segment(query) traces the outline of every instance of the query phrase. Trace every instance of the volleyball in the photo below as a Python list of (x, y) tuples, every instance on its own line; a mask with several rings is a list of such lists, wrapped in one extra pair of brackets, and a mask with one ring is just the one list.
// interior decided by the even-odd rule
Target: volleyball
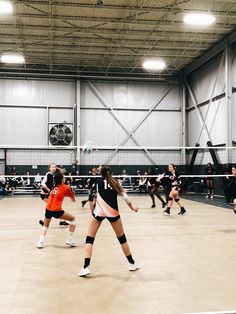
[(86, 141), (84, 144), (82, 149), (84, 153), (91, 153), (93, 150), (93, 142), (91, 141)]

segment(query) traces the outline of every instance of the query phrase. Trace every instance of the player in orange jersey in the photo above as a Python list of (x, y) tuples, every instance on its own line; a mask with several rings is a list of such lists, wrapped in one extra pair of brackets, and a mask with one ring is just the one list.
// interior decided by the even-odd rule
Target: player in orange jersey
[(39, 240), (37, 244), (37, 248), (43, 248), (45, 236), (48, 228), (50, 224), (52, 218), (61, 219), (66, 220), (70, 222), (69, 235), (65, 243), (70, 246), (76, 246), (74, 238), (74, 231), (76, 227), (76, 220), (74, 216), (67, 212), (62, 209), (62, 204), (65, 196), (69, 196), (72, 202), (75, 202), (75, 198), (73, 193), (70, 187), (64, 184), (65, 180), (64, 176), (61, 169), (57, 168), (54, 174), (54, 180), (55, 184), (52, 190), (51, 189), (49, 200), (46, 206), (45, 214), (44, 223), (41, 230), (41, 234)]

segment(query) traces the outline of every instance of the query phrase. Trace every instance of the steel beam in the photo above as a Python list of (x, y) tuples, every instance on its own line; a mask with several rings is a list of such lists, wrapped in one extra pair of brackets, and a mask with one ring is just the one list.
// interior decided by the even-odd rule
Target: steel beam
[(222, 55), (219, 66), (218, 67), (217, 74), (215, 78), (211, 94), (210, 98), (204, 119), (203, 124), (201, 128), (197, 142), (198, 144), (200, 141), (203, 130), (206, 125), (206, 120), (209, 112), (210, 106), (212, 103), (213, 98), (217, 82), (221, 71), (224, 63), (225, 55), (226, 54), (222, 54)]
[[(89, 86), (91, 90), (94, 94), (105, 107), (110, 108), (110, 113), (115, 120), (125, 132), (128, 136), (130, 133), (129, 131), (126, 127), (120, 120), (117, 116), (114, 110), (110, 104), (107, 101), (96, 87), (89, 81)], [(154, 164), (156, 164), (155, 160), (153, 158), (149, 152), (145, 149), (144, 150), (146, 153), (149, 160)], [(141, 148), (143, 146), (138, 142), (140, 141), (136, 140), (135, 136), (132, 136), (131, 138), (134, 143)]]
[(200, 110), (198, 107), (198, 103), (194, 94), (190, 87), (186, 78), (185, 76), (185, 83), (188, 89), (190, 95), (192, 99), (193, 103), (195, 107), (196, 112), (199, 120), (201, 124), (202, 125), (203, 125), (206, 132), (209, 140), (212, 142), (209, 130), (208, 129), (204, 122), (204, 119)]
[[(137, 130), (148, 117), (156, 107), (160, 104), (162, 100), (166, 97), (173, 87), (174, 86), (170, 86), (167, 89), (149, 109), (147, 113), (144, 116), (136, 125), (127, 135), (124, 139), (118, 146), (116, 150), (108, 157), (105, 163), (109, 163), (113, 158), (116, 154), (119, 149), (119, 147), (122, 147), (129, 139), (134, 137), (134, 134)], [(147, 149), (145, 149), (143, 150), (147, 153), (146, 154), (150, 155), (150, 154)], [(152, 156), (151, 157), (153, 160)]]

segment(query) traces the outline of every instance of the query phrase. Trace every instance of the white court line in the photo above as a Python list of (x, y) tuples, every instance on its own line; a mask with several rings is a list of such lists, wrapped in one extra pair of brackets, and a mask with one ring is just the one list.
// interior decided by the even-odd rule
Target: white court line
[(189, 313), (183, 313), (186, 314), (236, 314), (236, 310), (232, 311), (227, 311), (213, 312), (203, 312)]

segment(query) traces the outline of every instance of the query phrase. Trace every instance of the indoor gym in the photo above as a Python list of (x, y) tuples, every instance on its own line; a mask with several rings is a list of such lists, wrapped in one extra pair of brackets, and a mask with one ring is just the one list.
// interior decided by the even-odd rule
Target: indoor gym
[[(228, 201), (223, 179), (233, 179), (231, 169), (236, 161), (235, 96), (236, 88), (235, 33), (236, 1), (197, 1), (193, 0), (139, 1), (106, 0), (72, 1), (17, 0), (13, 2), (0, 1), (0, 34), (1, 38), (0, 89), (0, 163), (1, 256), (0, 313), (24, 313), (35, 314), (47, 311), (51, 313), (179, 313), (236, 313), (234, 286), (236, 275), (234, 268), (236, 231), (232, 199)], [(91, 216), (88, 203), (83, 208), (80, 202), (87, 198), (87, 183), (90, 167), (109, 164), (115, 177), (119, 178), (130, 199), (140, 210), (136, 213), (131, 211), (124, 201), (119, 198), (119, 207), (125, 231), (132, 253), (140, 269), (130, 273), (118, 241), (108, 221), (104, 221), (95, 240), (90, 269), (92, 275), (82, 278), (77, 275), (83, 265), (85, 240)], [(65, 246), (68, 227), (60, 227), (56, 219), (52, 220), (43, 249), (35, 247), (42, 227), (37, 223), (43, 218), (45, 205), (40, 198), (41, 187), (35, 185), (36, 176), (44, 177), (51, 162), (64, 169), (67, 181), (75, 192), (76, 202), (72, 203), (66, 198), (62, 207), (77, 218), (75, 237), (78, 247)], [(180, 198), (186, 210), (186, 215), (178, 215), (179, 209), (175, 201), (169, 215), (164, 215), (160, 201), (155, 198), (155, 208), (148, 192), (139, 190), (140, 179), (150, 177), (144, 173), (154, 167), (156, 179), (170, 164), (175, 164), (181, 176), (182, 192)], [(206, 183), (207, 179), (206, 169), (208, 162), (214, 166), (214, 189), (209, 193)], [(12, 183), (10, 189), (6, 190), (6, 179)]]

